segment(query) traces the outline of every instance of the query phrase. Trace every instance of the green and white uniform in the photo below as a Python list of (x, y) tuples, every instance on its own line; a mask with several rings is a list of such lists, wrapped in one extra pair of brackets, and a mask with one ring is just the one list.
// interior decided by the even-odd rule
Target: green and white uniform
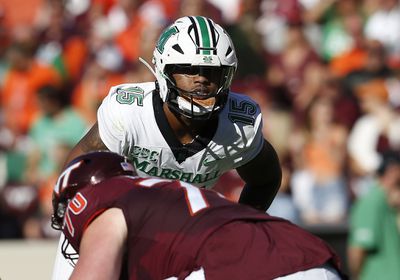
[[(153, 53), (154, 72), (159, 86), (159, 92), (155, 90), (155, 83), (125, 84), (113, 87), (99, 108), (97, 117), (100, 137), (109, 150), (128, 156), (135, 166), (140, 176), (155, 176), (189, 182), (197, 186), (211, 188), (222, 174), (230, 169), (234, 169), (249, 162), (260, 152), (264, 144), (262, 132), (262, 116), (256, 103), (246, 96), (230, 92), (226, 101), (225, 96), (231, 84), (237, 65), (237, 60), (234, 47), (229, 36), (223, 28), (208, 18), (197, 16), (179, 18), (162, 32)], [(185, 106), (179, 94), (171, 94), (171, 90), (176, 86), (166, 69), (174, 65), (189, 65), (195, 67), (216, 67), (222, 79), (217, 85), (218, 89), (215, 93), (216, 102), (214, 108), (206, 108), (195, 105)], [(188, 114), (194, 119), (207, 120), (210, 116), (218, 114), (218, 124), (216, 128), (211, 121), (208, 136), (198, 136), (191, 144), (183, 145), (179, 142), (167, 121), (162, 107), (166, 103), (182, 115)], [(54, 264), (52, 280), (67, 280), (73, 269), (59, 253)], [(62, 245), (62, 238), (59, 244), (59, 252)]]
[(247, 163), (257, 155), (263, 146), (264, 140), (262, 133), (262, 118), (260, 110), (257, 104), (247, 96), (230, 92), (225, 106), (218, 116), (218, 125), (214, 134), (210, 139), (202, 138), (196, 138), (191, 144), (183, 145), (176, 139), (166, 119), (162, 107), (162, 102), (157, 91), (155, 91), (155, 82), (135, 84), (124, 84), (112, 87), (108, 95), (103, 101), (98, 111), (98, 121), (100, 137), (109, 150), (125, 155), (133, 162), (140, 176), (153, 176), (180, 180), (202, 187), (211, 187), (224, 172), (238, 167)]

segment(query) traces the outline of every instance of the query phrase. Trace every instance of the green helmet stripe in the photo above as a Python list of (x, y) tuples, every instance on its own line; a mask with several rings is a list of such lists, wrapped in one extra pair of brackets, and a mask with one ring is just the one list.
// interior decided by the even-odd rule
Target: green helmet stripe
[[(205, 48), (211, 48), (210, 42), (211, 40), (209, 31), (207, 27), (207, 23), (204, 17), (199, 16), (195, 16), (196, 19), (200, 28), (200, 30), (202, 41), (202, 47)], [(210, 50), (209, 49), (207, 50), (202, 50), (203, 54), (210, 54)]]
[(164, 30), (160, 36), (156, 45), (157, 50), (162, 54), (164, 50), (164, 47), (169, 38), (173, 35), (179, 32), (179, 31), (176, 26), (171, 26)]

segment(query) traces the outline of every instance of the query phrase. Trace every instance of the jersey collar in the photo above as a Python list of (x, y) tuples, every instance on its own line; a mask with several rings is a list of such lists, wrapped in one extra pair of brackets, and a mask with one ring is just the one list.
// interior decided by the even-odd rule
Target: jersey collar
[(199, 135), (190, 143), (185, 145), (180, 142), (175, 135), (169, 123), (168, 122), (163, 109), (163, 103), (157, 90), (153, 90), (153, 105), (156, 122), (158, 127), (160, 131), (174, 155), (177, 162), (181, 163), (190, 157), (207, 147), (207, 146), (214, 136), (217, 129), (218, 125), (213, 125), (207, 133), (207, 135)]

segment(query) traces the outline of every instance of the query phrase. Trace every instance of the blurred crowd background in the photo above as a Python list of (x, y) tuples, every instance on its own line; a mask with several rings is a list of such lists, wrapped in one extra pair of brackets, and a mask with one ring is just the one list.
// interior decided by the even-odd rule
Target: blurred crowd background
[[(69, 151), (95, 121), (97, 108), (112, 85), (129, 82), (155, 81), (153, 74), (137, 59), (141, 57), (151, 64), (152, 53), (160, 31), (179, 17), (185, 15), (204, 15), (212, 18), (229, 32), (236, 47), (239, 63), (232, 90), (251, 96), (260, 104), (264, 118), (264, 134), (278, 152), (284, 173), (282, 186), (270, 210), (271, 214), (282, 216), (302, 226), (324, 225), (347, 226), (353, 202), (364, 196), (377, 182), (384, 153), (400, 150), (400, 5), (396, 0), (123, 0), (0, 0), (0, 238), (52, 238), (59, 235), (50, 226), (52, 188)], [(237, 200), (242, 183), (235, 172), (229, 172), (222, 177), (216, 188), (233, 200)]]

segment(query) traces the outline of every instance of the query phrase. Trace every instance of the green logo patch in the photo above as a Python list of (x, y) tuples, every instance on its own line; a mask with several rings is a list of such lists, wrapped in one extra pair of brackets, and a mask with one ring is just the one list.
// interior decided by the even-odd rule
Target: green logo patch
[(117, 93), (116, 98), (117, 102), (121, 104), (125, 104), (130, 105), (136, 102), (137, 106), (143, 106), (144, 91), (142, 88), (138, 87), (131, 87), (129, 88), (118, 88), (116, 92)]
[(203, 58), (203, 62), (206, 63), (212, 63), (213, 59), (212, 56), (204, 56)]

